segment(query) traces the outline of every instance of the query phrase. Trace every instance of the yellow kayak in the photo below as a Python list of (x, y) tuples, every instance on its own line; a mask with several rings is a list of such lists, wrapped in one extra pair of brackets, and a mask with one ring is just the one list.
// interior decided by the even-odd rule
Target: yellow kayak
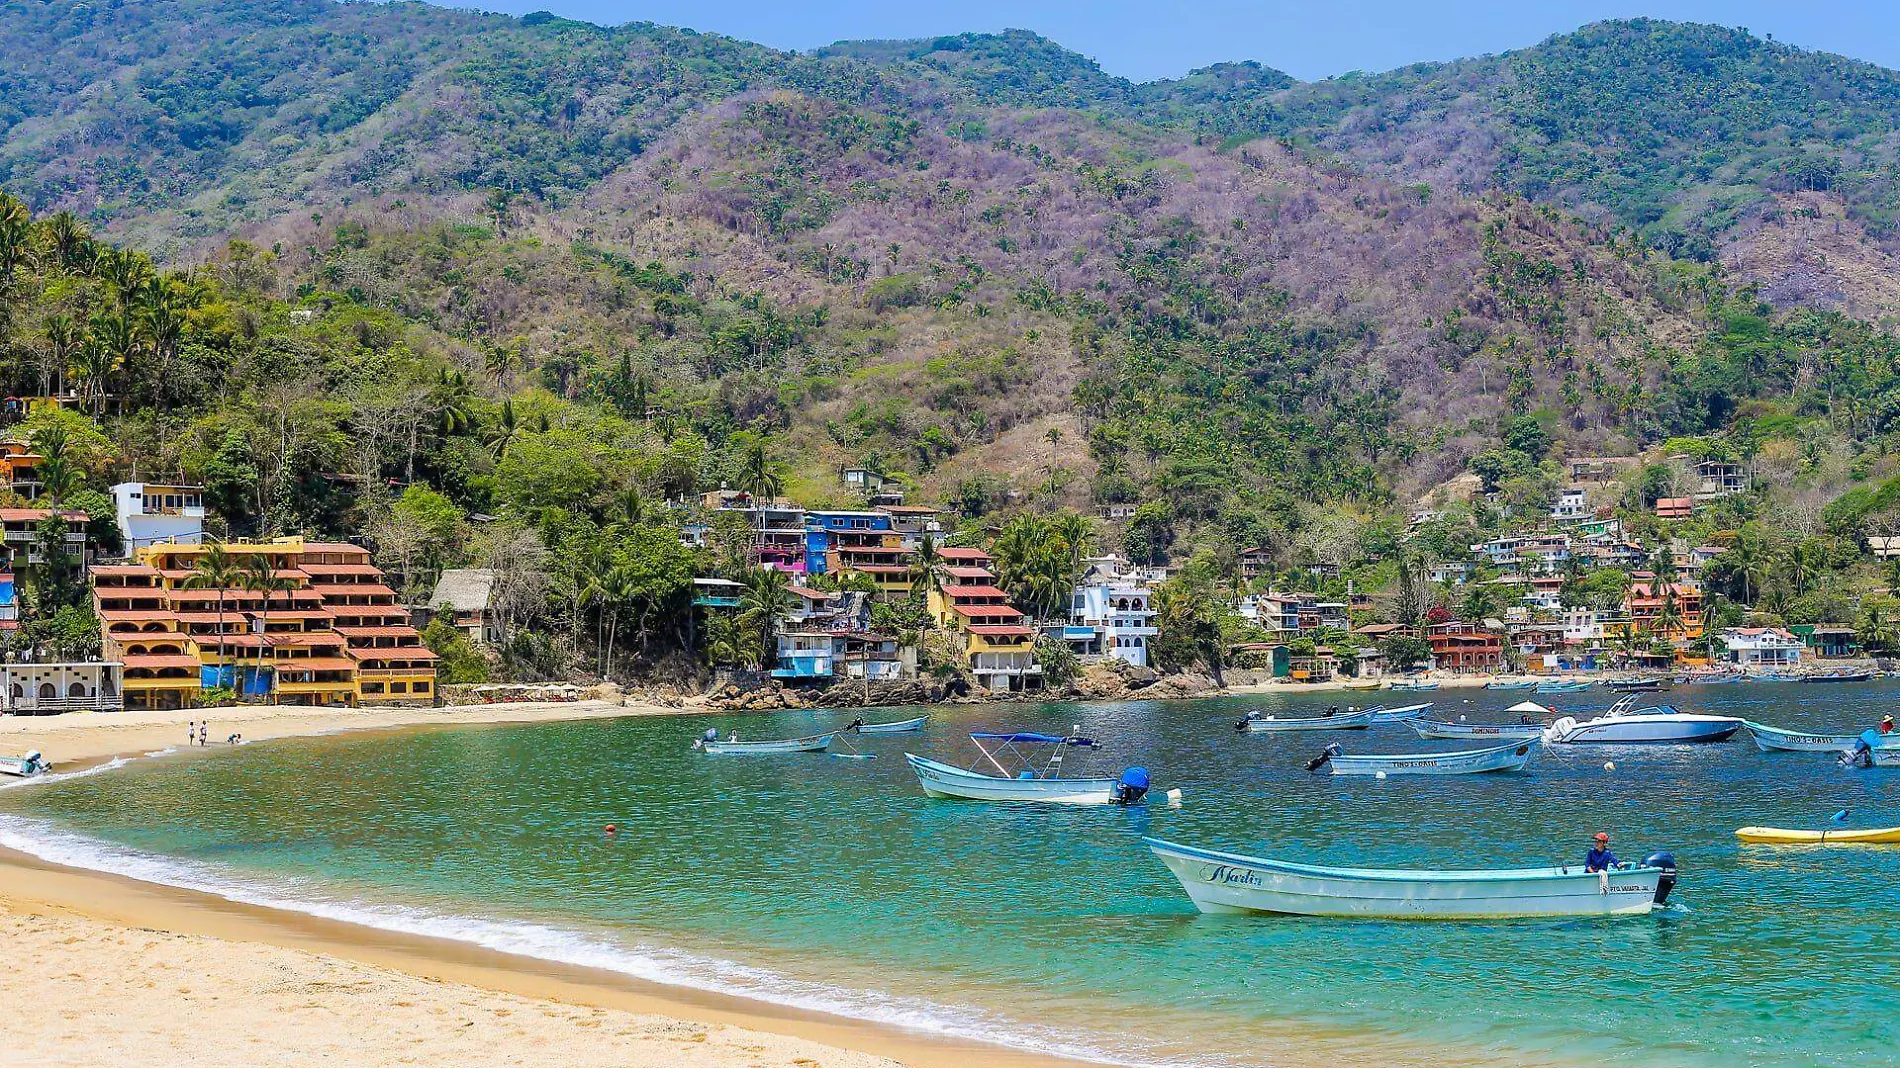
[(1745, 842), (1791, 844), (1900, 844), (1900, 828), (1807, 830), (1760, 827), (1747, 827), (1736, 830), (1735, 834)]

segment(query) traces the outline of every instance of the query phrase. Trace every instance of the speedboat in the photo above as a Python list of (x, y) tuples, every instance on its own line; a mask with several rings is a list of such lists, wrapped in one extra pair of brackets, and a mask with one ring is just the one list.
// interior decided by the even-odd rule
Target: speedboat
[(1333, 775), (1374, 775), (1378, 776), (1417, 775), (1440, 776), (1514, 771), (1521, 770), (1529, 759), (1535, 742), (1531, 740), (1513, 740), (1505, 744), (1481, 749), (1434, 753), (1387, 755), (1350, 755), (1343, 753), (1337, 743), (1329, 744), (1318, 758), (1308, 764), (1308, 770), (1316, 770), (1321, 765), (1329, 765)]
[(748, 741), (733, 739), (721, 741), (714, 738), (703, 738), (695, 742), (695, 747), (713, 755), (766, 755), (823, 751), (828, 749), (835, 736), (835, 732), (820, 735), (791, 739)]
[(1680, 743), (1724, 742), (1743, 727), (1743, 720), (1731, 717), (1683, 713), (1671, 706), (1662, 705), (1634, 708), (1634, 698), (1625, 697), (1599, 718), (1581, 721), (1567, 715), (1552, 723), (1543, 733), (1547, 744), (1605, 743), (1609, 744)]
[(1296, 863), (1196, 848), (1146, 837), (1143, 841), (1171, 871), (1199, 910), (1209, 914), (1272, 913), (1312, 916), (1417, 919), (1464, 919), (1645, 914), (1665, 903), (1676, 882), (1675, 860), (1669, 853), (1654, 853), (1638, 866), (1623, 866), (1606, 872), (1586, 873), (1580, 864), (1518, 869), (1437, 870), (1344, 868)]
[(38, 750), (32, 750), (19, 757), (0, 757), (0, 774), (23, 778), (34, 777), (44, 773), (50, 769), (50, 765)]
[(1771, 727), (1751, 721), (1743, 720), (1744, 725), (1761, 751), (1842, 752), (1854, 747), (1858, 735), (1836, 735), (1805, 733)]
[[(968, 770), (908, 753), (904, 756), (929, 796), (983, 801), (1034, 802), (1076, 805), (1138, 804), (1149, 790), (1150, 778), (1145, 768), (1129, 767), (1118, 777), (1061, 777), (1063, 751), (1100, 748), (1093, 739), (1075, 735), (1053, 735), (1029, 732), (977, 732), (969, 735), (981, 754)], [(975, 770), (985, 766), (996, 772)]]
[(1251, 733), (1279, 733), (1304, 731), (1359, 730), (1369, 729), (1373, 722), (1370, 711), (1334, 712), (1321, 717), (1282, 719), (1257, 712), (1249, 712), (1235, 723), (1235, 730)]
[(854, 728), (858, 734), (883, 735), (909, 733), (921, 730), (928, 720), (928, 714), (905, 720), (874, 724), (860, 723)]

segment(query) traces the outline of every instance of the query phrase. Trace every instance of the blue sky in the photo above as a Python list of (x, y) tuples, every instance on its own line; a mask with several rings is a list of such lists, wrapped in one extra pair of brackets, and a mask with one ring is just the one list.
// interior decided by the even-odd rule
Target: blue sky
[(642, 20), (713, 31), (786, 49), (806, 49), (848, 38), (913, 38), (968, 31), (1031, 29), (1096, 60), (1109, 72), (1140, 80), (1174, 76), (1219, 60), (1254, 59), (1308, 80), (1353, 70), (1380, 71), (1418, 61), (1449, 59), (1517, 48), (1595, 20), (1639, 15), (1738, 26), (1791, 43), (1900, 68), (1900, 3), (1895, 0), (1650, 0), (1634, 3), (1575, 0), (1270, 0), (1209, 0), (1185, 5), (1117, 0), (1078, 2), (964, 0), (960, 2), (843, 0), (686, 2), (675, 0), (438, 0), (516, 14), (545, 9), (568, 17), (609, 24)]

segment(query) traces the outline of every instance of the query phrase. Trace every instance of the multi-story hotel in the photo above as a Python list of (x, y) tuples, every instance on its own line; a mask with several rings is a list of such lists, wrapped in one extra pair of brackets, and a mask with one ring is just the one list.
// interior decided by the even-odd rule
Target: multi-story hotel
[(201, 544), (158, 544), (136, 549), (133, 563), (93, 567), (93, 593), (108, 659), (124, 662), (124, 696), (129, 707), (173, 708), (197, 704), (209, 687), (290, 704), (339, 705), (434, 701), (436, 694), (435, 654), (426, 647), (366, 550), (356, 545), (286, 538), (260, 543), (224, 543), (224, 549), (238, 562), (267, 557), (286, 588), (267, 594), (237, 586), (203, 586), (197, 563), (211, 547)]
[(980, 549), (947, 547), (938, 551), (945, 564), (939, 584), (929, 592), (928, 608), (941, 626), (964, 636), (967, 665), (979, 684), (989, 689), (1006, 691), (1026, 689), (1042, 675), (1034, 654), (1034, 631), (1024, 623), (1022, 613), (1008, 604), (1008, 597), (989, 568), (991, 557)]

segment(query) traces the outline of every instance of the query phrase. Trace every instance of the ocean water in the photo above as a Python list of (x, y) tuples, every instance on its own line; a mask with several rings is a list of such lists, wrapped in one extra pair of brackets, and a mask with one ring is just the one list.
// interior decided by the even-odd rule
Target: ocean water
[[(1325, 742), (1381, 753), (1461, 746), (1418, 740), (1402, 725), (1326, 735), (1240, 736), (1231, 722), (1249, 707), (1295, 715), (1371, 694), (936, 708), (925, 734), (856, 741), (876, 759), (706, 757), (688, 746), (708, 725), (762, 739), (848, 723), (851, 712), (577, 722), (306, 739), (136, 761), (123, 768), (0, 791), (0, 843), (61, 861), (383, 927), (456, 938), (510, 952), (1034, 1049), (1131, 1064), (1254, 1066), (1343, 1058), (1347, 1064), (1900, 1065), (1900, 849), (1744, 847), (1731, 834), (1740, 825), (1818, 826), (1845, 807), (1852, 826), (1900, 825), (1900, 772), (1842, 770), (1826, 755), (1759, 753), (1745, 738), (1706, 747), (1543, 749), (1524, 775), (1381, 781), (1307, 774), (1301, 767)], [(1386, 866), (1514, 866), (1580, 859), (1599, 828), (1626, 861), (1669, 848), (1683, 868), (1672, 910), (1649, 917), (1447, 924), (1201, 916), (1138, 841), (1142, 834), (1296, 860)], [(1068, 730), (1073, 724), (1105, 741), (1088, 765), (1112, 773), (1137, 762), (1186, 795), (1182, 808), (1075, 809), (977, 805), (923, 797), (901, 753), (968, 762), (971, 729)], [(1686, 687), (1654, 698), (1788, 726), (1845, 731), (1872, 725), (1900, 696), (1892, 683)], [(1438, 715), (1481, 717), (1528, 694), (1439, 690)], [(1597, 692), (1536, 698), (1563, 712), (1603, 708), (1613, 697)]]

